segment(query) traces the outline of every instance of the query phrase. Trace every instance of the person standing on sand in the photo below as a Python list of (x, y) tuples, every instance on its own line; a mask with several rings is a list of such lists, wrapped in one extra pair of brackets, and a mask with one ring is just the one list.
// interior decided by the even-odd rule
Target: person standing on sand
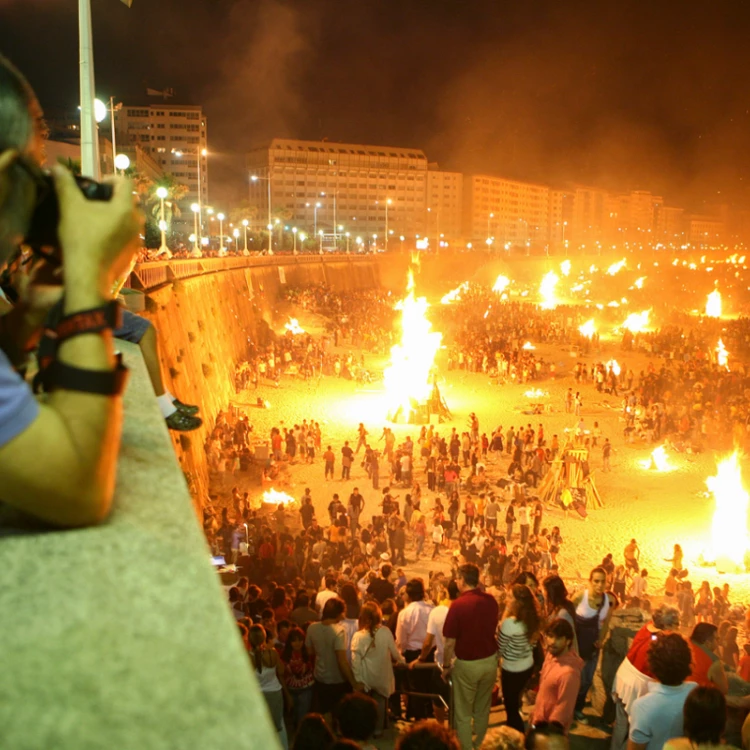
[(324, 477), (326, 480), (334, 478), (334, 471), (335, 455), (333, 451), (331, 446), (328, 446), (326, 451), (323, 455), (324, 463), (325, 461)]
[(611, 444), (609, 438), (605, 438), (605, 440), (602, 446), (602, 462), (603, 460), (602, 469), (603, 472), (610, 472), (610, 466)]
[(629, 570), (634, 570), (638, 573), (639, 567), (640, 550), (636, 540), (634, 538), (629, 541), (631, 542), (624, 548), (623, 554), (626, 567)]

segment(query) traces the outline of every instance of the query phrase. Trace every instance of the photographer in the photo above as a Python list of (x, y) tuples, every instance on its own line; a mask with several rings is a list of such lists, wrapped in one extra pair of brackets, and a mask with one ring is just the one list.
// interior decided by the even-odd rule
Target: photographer
[[(61, 215), (57, 230), (63, 257), (63, 287), (57, 290), (39, 284), (41, 276), (33, 276), (17, 286), (18, 298), (12, 311), (0, 319), (0, 500), (46, 521), (63, 526), (81, 526), (102, 521), (108, 513), (113, 493), (122, 422), (122, 398), (125, 376), (114, 355), (111, 329), (116, 326), (109, 292), (116, 277), (124, 271), (137, 246), (140, 222), (128, 180), (113, 179), (113, 194), (110, 201), (87, 201), (70, 174), (59, 167), (53, 169), (54, 187)], [(23, 77), (0, 56), (0, 271), (13, 260), (30, 229), (34, 211), (49, 194), (49, 182), (40, 167), (43, 147), (41, 112), (35, 96)], [(44, 403), (38, 403), (16, 370), (51, 305), (59, 299), (64, 293), (63, 318), (58, 329), (57, 358), (51, 392)]]

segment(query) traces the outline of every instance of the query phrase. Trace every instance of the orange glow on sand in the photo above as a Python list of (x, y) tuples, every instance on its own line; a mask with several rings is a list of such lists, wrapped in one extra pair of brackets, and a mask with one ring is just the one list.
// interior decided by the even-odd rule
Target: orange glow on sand
[(503, 275), (499, 275), (496, 280), (493, 286), (492, 290), (495, 292), (501, 293), (505, 291), (510, 284), (510, 279)]
[(579, 327), (579, 331), (585, 338), (591, 339), (596, 332), (596, 327), (594, 319), (590, 319), (583, 324)]

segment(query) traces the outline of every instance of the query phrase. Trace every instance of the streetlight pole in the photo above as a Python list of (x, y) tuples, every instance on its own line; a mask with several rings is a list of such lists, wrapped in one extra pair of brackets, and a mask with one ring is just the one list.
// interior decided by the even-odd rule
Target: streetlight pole
[(249, 223), (247, 219), (244, 219), (242, 222), (244, 233), (244, 253), (248, 255), (247, 238), (247, 233), (248, 223)]
[(296, 255), (298, 254), (297, 249), (297, 227), (292, 227), (293, 239), (293, 254)]
[(319, 254), (322, 255), (323, 253), (323, 230), (320, 230), (318, 234), (319, 238)]
[(388, 241), (389, 237), (388, 226), (388, 213), (389, 205), (393, 202), (389, 197), (385, 202), (385, 251), (388, 252)]
[(350, 232), (346, 232), (345, 234), (346, 240), (346, 253), (350, 255)]
[(95, 117), (94, 108), (95, 86), (93, 52), (93, 41), (91, 17), (91, 0), (78, 0), (79, 28), (79, 68), (80, 90), (81, 134), (81, 175), (97, 180), (101, 179), (98, 149), (97, 127)]
[(161, 232), (161, 245), (159, 251), (160, 254), (165, 254), (170, 253), (166, 243), (166, 232), (165, 209), (165, 200), (168, 195), (168, 190), (162, 186), (157, 188), (156, 193), (157, 196), (160, 200), (160, 218), (159, 225)]
[(224, 245), (223, 222), (226, 216), (222, 213), (218, 213), (217, 217), (220, 223), (220, 241), (219, 254), (221, 255), (225, 254), (226, 250)]
[(489, 213), (488, 217), (487, 226), (487, 240), (488, 247), (491, 243), (490, 244), (491, 233), (491, 229), (490, 222), (493, 217), (494, 219), (494, 213)]
[(314, 207), (314, 234), (316, 235), (318, 234), (317, 229), (317, 210), (321, 207), (321, 203), (317, 201)]
[(198, 214), (200, 210), (199, 204), (195, 203), (190, 205), (194, 215), (194, 242), (193, 255), (198, 256), (202, 254), (200, 250), (200, 240), (198, 230)]
[(114, 101), (114, 96), (110, 96), (109, 103), (109, 108), (111, 123), (112, 149), (113, 165), (113, 174), (117, 175), (117, 168), (114, 163), (116, 158), (116, 142), (115, 119), (115, 111), (119, 111), (122, 107), (122, 103), (119, 103), (115, 108)]
[(234, 228), (232, 234), (234, 238), (234, 242), (235, 252), (239, 252), (239, 235), (240, 233), (238, 228)]

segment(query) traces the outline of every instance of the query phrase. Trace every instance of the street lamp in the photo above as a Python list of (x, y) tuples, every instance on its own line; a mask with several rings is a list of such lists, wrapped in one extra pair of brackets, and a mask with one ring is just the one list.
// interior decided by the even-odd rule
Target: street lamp
[(120, 170), (120, 173), (124, 173), (124, 171), (128, 169), (130, 165), (130, 161), (129, 157), (125, 154), (121, 153), (115, 157), (114, 162), (115, 171)]
[(247, 219), (243, 219), (242, 222), (244, 234), (244, 254), (246, 255), (248, 254), (247, 239), (247, 231), (248, 225), (249, 223)]
[(239, 244), (239, 235), (240, 233), (238, 228), (234, 228), (232, 234), (234, 238), (235, 246), (238, 250)]
[(319, 254), (323, 255), (323, 237), (324, 233), (322, 229), (318, 231), (319, 241)]
[(487, 241), (488, 246), (492, 244), (489, 241), (491, 233), (490, 222), (494, 217), (494, 213), (489, 213), (488, 217), (487, 226), (487, 233), (488, 243)]
[(273, 227), (271, 219), (271, 176), (270, 167), (268, 167), (268, 177), (261, 177), (257, 175), (252, 175), (250, 179), (254, 182), (259, 180), (263, 180), (267, 182), (267, 225), (269, 232), (269, 241), (268, 254), (273, 256), (272, 241), (272, 231)]
[(346, 253), (350, 255), (350, 232), (347, 231), (345, 234), (346, 240)]
[(403, 255), (404, 247), (405, 236), (400, 234), (399, 240), (400, 239), (401, 248), (401, 252)]
[(161, 186), (156, 189), (156, 194), (160, 201), (160, 216), (159, 227), (161, 231), (161, 245), (159, 250), (159, 254), (164, 254), (171, 255), (166, 243), (166, 229), (167, 225), (165, 219), (165, 206), (164, 202), (168, 195), (168, 191), (165, 187)]
[(199, 232), (198, 227), (198, 215), (200, 211), (200, 207), (198, 203), (192, 203), (191, 206), (191, 210), (194, 214), (194, 235), (193, 233), (194, 243), (193, 254), (200, 257), (201, 253), (199, 246), (200, 242)]
[(298, 230), (297, 227), (292, 227), (293, 239), (293, 254), (296, 255), (298, 254), (297, 249), (297, 234)]
[(222, 213), (218, 213), (217, 217), (220, 223), (220, 241), (219, 254), (223, 256), (226, 252), (224, 245), (223, 222), (226, 216)]
[(377, 234), (373, 234), (372, 236), (373, 242), (373, 252), (376, 252), (377, 250), (377, 240), (378, 236)]
[(388, 225), (388, 211), (389, 207), (392, 203), (392, 201), (389, 197), (385, 202), (385, 250), (387, 253), (388, 247), (388, 240), (389, 236)]

